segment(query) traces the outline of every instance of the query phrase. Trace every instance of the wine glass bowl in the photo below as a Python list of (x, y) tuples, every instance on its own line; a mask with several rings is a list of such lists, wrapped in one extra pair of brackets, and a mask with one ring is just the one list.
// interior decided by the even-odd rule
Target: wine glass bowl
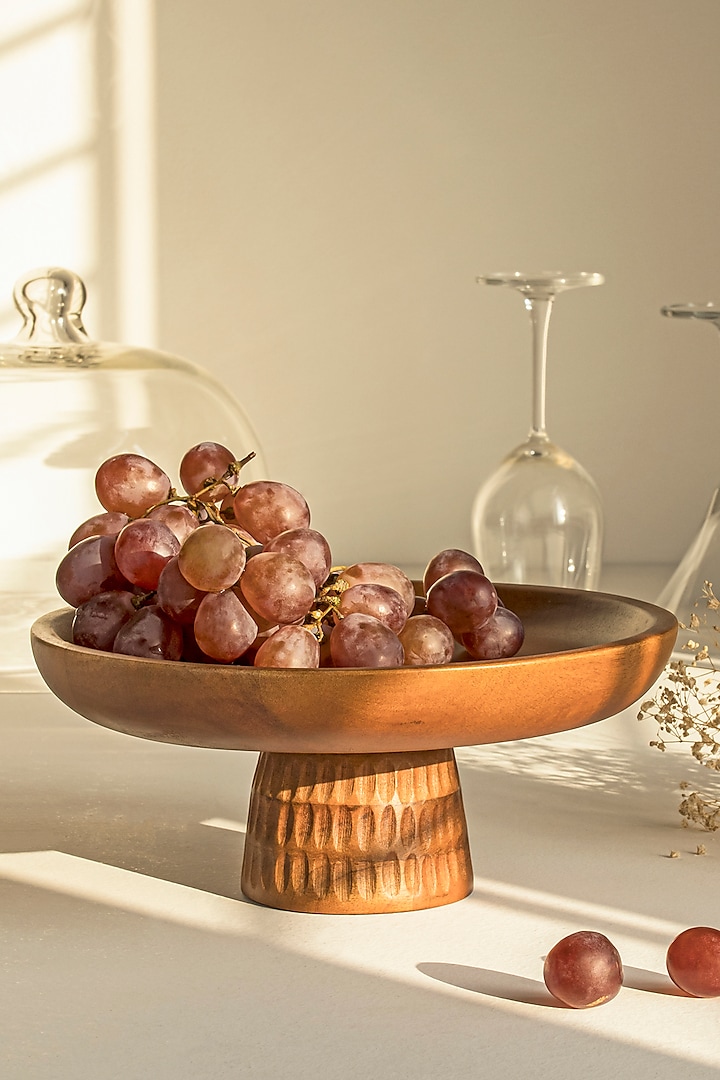
[(555, 296), (566, 290), (603, 284), (601, 273), (548, 271), (530, 273), (511, 271), (478, 276), (479, 284), (509, 287), (521, 293), (532, 324), (533, 385), (531, 426), (526, 440), (511, 451), (479, 489), (472, 508), (472, 528), (475, 553), (491, 579), (510, 582), (593, 589), (599, 584), (602, 554), (603, 510), (599, 489), (590, 475), (570, 454), (551, 441), (546, 430), (546, 382), (548, 325)]
[(583, 588), (597, 586), (600, 566), (601, 524), (599, 498), (592, 478), (572, 456), (546, 438), (531, 432), (526, 441), (509, 453), (478, 493), (473, 510), (476, 553), (489, 577), (510, 581)]
[[(683, 625), (683, 631), (677, 643), (674, 659), (689, 662), (691, 657), (701, 657), (701, 663), (716, 666), (720, 660), (720, 640), (716, 625), (718, 616), (706, 606), (711, 597), (706, 596), (706, 582), (714, 589), (716, 594), (720, 592), (720, 485), (716, 485), (712, 492), (705, 515), (683, 556), (659, 595), (658, 603), (675, 613)], [(669, 318), (697, 320), (712, 324), (720, 331), (720, 302), (709, 301), (676, 303), (661, 307), (661, 314)]]

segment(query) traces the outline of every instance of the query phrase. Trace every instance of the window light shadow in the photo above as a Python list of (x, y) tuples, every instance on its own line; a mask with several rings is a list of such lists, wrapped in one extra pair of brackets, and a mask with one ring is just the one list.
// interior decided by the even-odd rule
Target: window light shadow
[(80, 17), (89, 16), (92, 12), (94, 5), (86, 0), (46, 0), (43, 11), (42, 6), (35, 5), (31, 8), (22, 4), (7, 6), (0, 20), (0, 63), (4, 54), (14, 51), (47, 35), (66, 26)]

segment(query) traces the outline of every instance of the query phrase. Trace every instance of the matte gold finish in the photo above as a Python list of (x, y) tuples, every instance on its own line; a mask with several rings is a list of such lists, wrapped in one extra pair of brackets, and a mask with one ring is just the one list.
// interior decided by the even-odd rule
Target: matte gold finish
[(638, 700), (660, 675), (676, 641), (677, 621), (668, 611), (642, 601), (580, 590), (508, 585), (497, 588), (504, 602), (523, 619), (527, 634), (521, 655), (506, 661), (472, 662), (424, 668), (285, 670), (148, 660), (89, 650), (71, 643), (72, 610), (64, 609), (40, 618), (32, 628), (32, 645), (38, 667), (49, 688), (74, 711), (100, 725), (143, 738), (205, 747), (262, 751), (253, 789), (242, 882), (247, 895), (267, 905), (302, 911), (365, 913), (426, 907), (458, 900), (470, 890), (472, 878), (464, 815), (452, 747), (538, 736), (588, 724), (618, 713)]

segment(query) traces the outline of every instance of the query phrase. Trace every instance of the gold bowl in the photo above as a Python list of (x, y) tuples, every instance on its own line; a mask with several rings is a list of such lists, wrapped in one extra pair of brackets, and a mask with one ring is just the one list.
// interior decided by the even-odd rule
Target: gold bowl
[(75, 712), (102, 726), (142, 738), (194, 746), (261, 751), (252, 791), (242, 874), (242, 891), (259, 902), (292, 910), (359, 913), (428, 907), (462, 898), (472, 889), (472, 872), (454, 746), (528, 738), (582, 726), (612, 716), (636, 702), (658, 678), (671, 654), (677, 632), (677, 620), (668, 611), (643, 601), (596, 592), (536, 586), (499, 585), (500, 599), (523, 620), (527, 637), (520, 655), (505, 661), (475, 661), (423, 668), (286, 670), (153, 660), (101, 652), (71, 643), (72, 609), (57, 610), (35, 621), (30, 635), (37, 667), (51, 691)]

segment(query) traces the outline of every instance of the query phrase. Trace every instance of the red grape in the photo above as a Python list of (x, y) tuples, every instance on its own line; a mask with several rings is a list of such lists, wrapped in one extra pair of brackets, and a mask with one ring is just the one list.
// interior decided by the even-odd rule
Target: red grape
[(449, 663), (452, 659), (454, 650), (454, 638), (448, 626), (440, 620), (430, 615), (420, 614), (410, 618), (398, 635), (405, 653), (404, 666), (414, 666), (433, 665)]
[(240, 581), (240, 590), (251, 607), (272, 624), (289, 624), (303, 618), (310, 611), (315, 599), (315, 586), (311, 573), (303, 563), (289, 555), (273, 552), (263, 552), (254, 556), (248, 563)]
[(413, 613), (416, 598), (414, 585), (407, 575), (397, 567), (391, 564), (372, 562), (363, 562), (354, 564), (343, 569), (341, 578), (351, 586), (367, 583), (383, 585), (393, 589), (401, 595), (404, 601), (408, 617)]
[[(219, 480), (226, 472), (230, 464), (236, 460), (231, 451), (219, 443), (213, 442), (201, 442), (186, 452), (180, 464), (179, 473), (181, 484), (189, 496), (198, 493), (210, 479)], [(214, 502), (223, 500), (228, 493), (228, 485), (220, 482), (199, 497), (205, 502)]]
[(426, 593), (435, 582), (447, 574), (460, 569), (474, 570), (480, 573), (485, 573), (479, 561), (472, 555), (459, 549), (445, 549), (437, 554), (429, 561), (423, 576), (423, 586)]
[(256, 543), (255, 539), (245, 530), (232, 520), (223, 519), (227, 528), (231, 529), (242, 541), (246, 549), (246, 559), (263, 550), (263, 546)]
[(165, 472), (147, 458), (137, 454), (123, 453), (107, 459), (98, 469), (95, 480), (96, 493), (102, 505), (109, 511), (124, 513), (133, 518), (140, 516), (153, 506), (163, 501), (169, 497), (171, 487), (169, 479)]
[(493, 615), (497, 607), (497, 594), (493, 585), (486, 576), (476, 571), (468, 570), (456, 570), (437, 580), (430, 588), (427, 595), (427, 612), (445, 622), (456, 637), (480, 627)]
[(331, 567), (332, 561), (330, 546), (324, 536), (317, 531), (309, 528), (297, 528), (284, 531), (276, 536), (265, 545), (264, 550), (270, 552), (277, 552), (290, 555), (300, 560), (309, 570), (313, 577), (316, 587), (320, 587), (326, 580)]
[(194, 623), (194, 636), (201, 650), (217, 662), (229, 663), (239, 658), (252, 643), (257, 635), (257, 626), (233, 590), (222, 592), (211, 592), (202, 599), (198, 608)]
[(233, 590), (246, 608), (251, 617), (258, 627), (259, 634), (264, 634), (270, 630), (274, 630), (278, 628), (278, 620), (266, 619), (255, 610), (244, 595), (241, 588), (240, 584), (233, 586)]
[(397, 634), (402, 630), (408, 618), (405, 604), (401, 595), (395, 590), (382, 585), (364, 583), (350, 587), (342, 593), (337, 610), (339, 616), (344, 617), (353, 612), (359, 612), (373, 616)]
[(158, 521), (166, 525), (177, 538), (182, 545), (189, 535), (199, 527), (199, 520), (186, 505), (167, 503), (154, 507), (147, 515), (148, 519)]
[(113, 643), (113, 652), (138, 657), (176, 661), (181, 659), (184, 645), (182, 628), (174, 622), (156, 604), (139, 609), (119, 630)]
[(142, 518), (131, 522), (121, 531), (115, 542), (115, 556), (120, 570), (131, 583), (144, 590), (152, 591), (156, 589), (161, 571), (170, 559), (177, 555), (180, 550), (180, 543), (177, 538), (166, 525), (148, 518)]
[(385, 668), (402, 666), (404, 661), (403, 647), (397, 635), (385, 625), (371, 615), (355, 612), (342, 619), (333, 629), (330, 641), (330, 652), (334, 666), (345, 668)]
[(179, 558), (175, 556), (167, 562), (160, 574), (157, 586), (156, 600), (160, 607), (174, 620), (184, 626), (192, 624), (195, 618), (200, 602), (207, 593), (195, 588), (186, 581), (179, 569)]
[(290, 529), (305, 528), (310, 525), (310, 513), (306, 500), (298, 491), (286, 484), (267, 480), (259, 480), (247, 484), (239, 489), (235, 496), (233, 503), (235, 518), (241, 528), (246, 529), (260, 544), (265, 544), (281, 533)]
[(284, 625), (266, 637), (255, 655), (254, 666), (270, 668), (315, 668), (319, 667), (320, 649), (319, 642), (309, 629), (300, 625)]
[(544, 980), (550, 993), (565, 1004), (573, 1008), (588, 1008), (602, 1004), (612, 999), (618, 994), (623, 982), (623, 972), (621, 958), (616, 948), (603, 934), (592, 931), (579, 931), (562, 939), (549, 951), (544, 964)]
[(244, 569), (246, 560), (245, 547), (241, 540), (232, 529), (222, 525), (209, 523), (202, 526), (191, 534), (183, 544), (179, 556), (179, 568), (184, 578), (194, 587), (205, 592), (220, 592), (229, 588), (237, 582)]
[(224, 521), (228, 524), (235, 524), (234, 503), (235, 490), (230, 491), (217, 503), (218, 509)]
[(114, 639), (121, 626), (135, 614), (134, 594), (124, 590), (115, 590), (98, 594), (79, 606), (74, 616), (72, 628), (73, 642), (84, 647), (108, 651), (112, 650)]
[(104, 591), (125, 590), (131, 588), (130, 584), (120, 571), (115, 556), (115, 546), (116, 540), (114, 536), (93, 536), (85, 539), (74, 545), (61, 560), (56, 573), (56, 587), (63, 600), (71, 606), (76, 608), (94, 596)]
[(713, 997), (720, 996), (720, 930), (703, 926), (686, 929), (676, 937), (668, 948), (666, 960), (667, 969), (671, 979), (681, 989), (694, 997)]
[[(278, 624), (266, 630), (261, 630), (259, 626), (257, 636), (242, 656), (238, 659), (237, 663), (253, 667), (256, 654), (267, 639), (275, 633), (279, 629)], [(246, 608), (248, 608), (240, 594), (239, 598)], [(252, 616), (252, 612), (248, 609), (248, 613)], [(235, 589), (234, 591), (238, 596), (238, 590)], [(290, 624), (293, 625), (301, 625), (299, 624)]]
[(519, 651), (524, 639), (524, 628), (521, 620), (516, 614), (503, 606), (498, 606), (494, 614), (478, 629), (461, 635), (461, 641), (466, 650), (474, 659), (491, 660), (511, 657)]
[(69, 549), (81, 540), (89, 537), (103, 535), (116, 536), (129, 521), (127, 514), (114, 512), (105, 512), (94, 515), (81, 524), (73, 533), (68, 544)]

